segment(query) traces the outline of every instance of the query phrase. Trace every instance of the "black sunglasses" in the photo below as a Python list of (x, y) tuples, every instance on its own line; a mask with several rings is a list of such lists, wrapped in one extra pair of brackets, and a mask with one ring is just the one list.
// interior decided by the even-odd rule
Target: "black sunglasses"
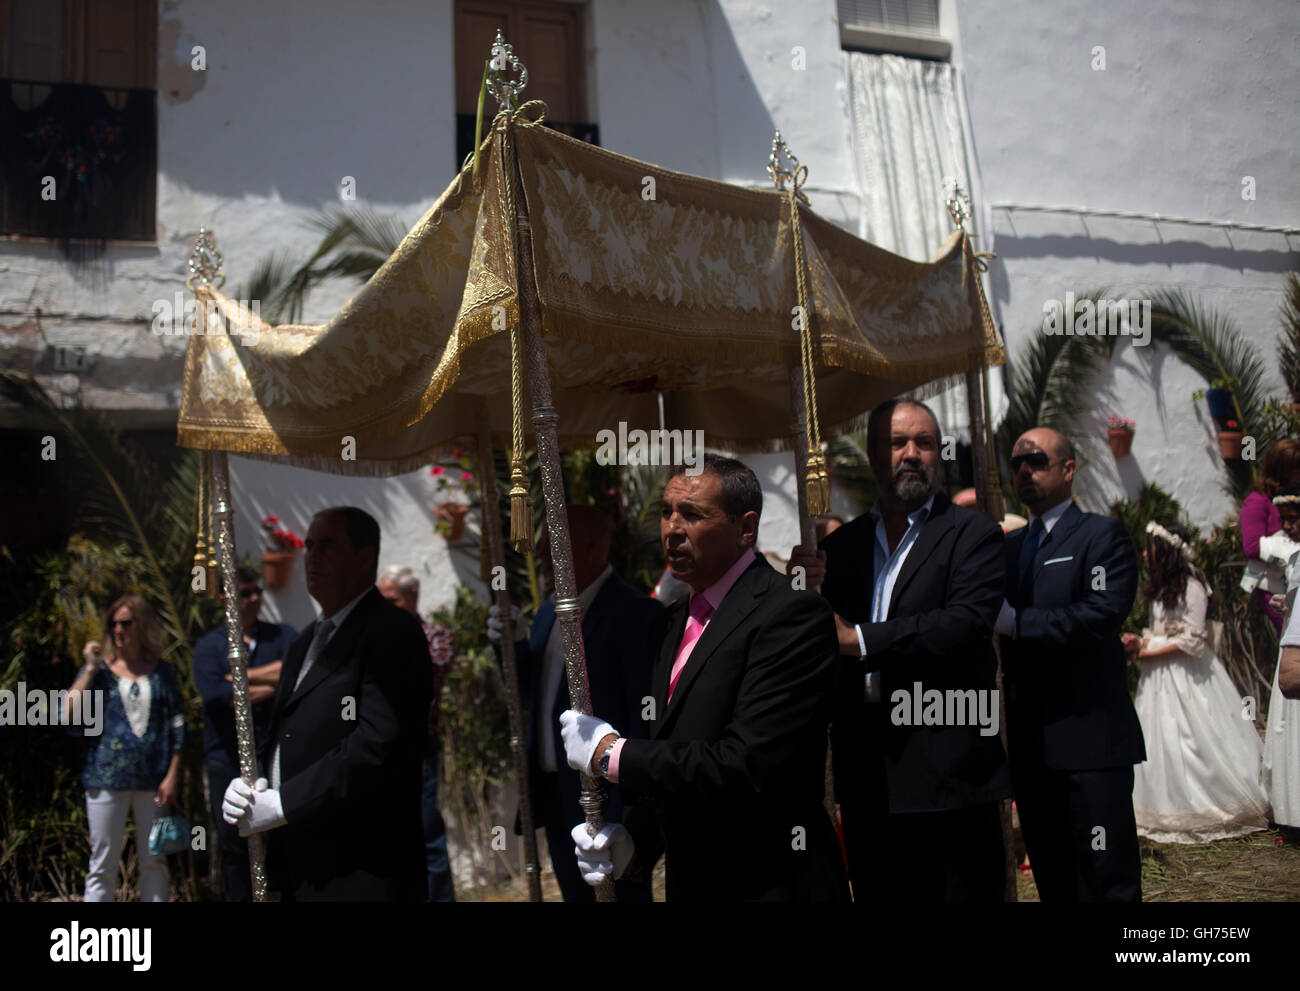
[(126, 629), (131, 627), (134, 621), (131, 618), (126, 620), (112, 620), (109, 624), (110, 629), (115, 629), (119, 627)]
[(263, 593), (263, 588), (259, 586), (259, 587), (241, 589), (237, 592), (240, 599), (247, 599), (252, 597), (255, 595), (261, 596)]
[[(1011, 457), (1010, 463), (1013, 473), (1018, 473), (1022, 464), (1028, 464), (1032, 469), (1037, 470), (1047, 468), (1053, 463), (1045, 452), (1033, 452)], [(1065, 462), (1055, 462), (1060, 465)]]

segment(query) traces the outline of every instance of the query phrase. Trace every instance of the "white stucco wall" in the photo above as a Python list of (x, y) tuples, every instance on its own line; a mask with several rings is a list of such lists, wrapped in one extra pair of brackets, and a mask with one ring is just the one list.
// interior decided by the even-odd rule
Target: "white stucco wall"
[[(987, 196), (993, 203), (1084, 207), (1277, 226), (1300, 227), (1300, 193), (1295, 136), (1300, 116), (1294, 96), (1300, 72), (1294, 53), (1300, 32), (1300, 6), (1263, 0), (1233, 4), (1154, 2), (1135, 4), (1108, 0), (1084, 6), (1009, 0), (971, 0), (960, 5), (960, 31), (971, 113)], [(1231, 317), (1269, 363), (1271, 383), (1281, 390), (1274, 360), (1283, 274), (1296, 267), (1296, 236), (1142, 221), (996, 210), (991, 286), (1004, 315), (1006, 340), (1013, 356), (1039, 328), (1044, 301), (1098, 286), (1138, 296), (1144, 288), (1182, 289)], [(1122, 344), (1113, 367), (1079, 390), (1078, 425), (1086, 459), (1078, 493), (1088, 508), (1098, 509), (1154, 480), (1178, 497), (1198, 526), (1217, 521), (1234, 506), (1221, 489), (1224, 471), (1205, 406), (1190, 399), (1205, 383), (1160, 347), (1134, 349)], [(1104, 439), (1104, 415), (1113, 411), (1138, 421), (1132, 456), (1115, 463)], [(1242, 178), (1255, 176), (1256, 200), (1242, 200)], [(1094, 46), (1105, 46), (1106, 70), (1093, 70)]]

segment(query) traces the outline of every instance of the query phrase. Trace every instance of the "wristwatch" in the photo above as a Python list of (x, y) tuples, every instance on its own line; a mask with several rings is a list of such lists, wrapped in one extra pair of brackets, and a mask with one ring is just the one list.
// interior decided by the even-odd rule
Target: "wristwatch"
[(601, 777), (608, 779), (609, 775), (609, 766), (614, 744), (611, 744), (597, 762), (598, 771)]

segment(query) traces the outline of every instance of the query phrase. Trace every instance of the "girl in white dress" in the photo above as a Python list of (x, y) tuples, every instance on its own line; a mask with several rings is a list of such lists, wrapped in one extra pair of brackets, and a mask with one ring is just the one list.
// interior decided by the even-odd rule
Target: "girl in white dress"
[(1260, 779), (1262, 746), (1252, 718), (1230, 676), (1208, 643), (1206, 618), (1208, 591), (1192, 563), (1191, 534), (1175, 522), (1162, 524), (1148, 524), (1145, 554), (1150, 577), (1144, 592), (1151, 604), (1151, 625), (1140, 639), (1130, 634), (1125, 637), (1125, 648), (1143, 662), (1135, 703), (1146, 743), (1147, 761), (1135, 767), (1133, 803), (1139, 833), (1157, 842), (1199, 843), (1246, 834), (1267, 827), (1269, 808)]
[[(1274, 676), (1268, 713), (1264, 753), (1264, 780), (1276, 824), (1300, 828), (1300, 700), (1287, 700), (1281, 693), (1278, 678), (1281, 666), (1279, 657), (1279, 664)], [(1282, 490), (1273, 500), (1278, 509), (1283, 531), (1291, 540), (1300, 543), (1300, 485)], [(1292, 558), (1287, 569), (1289, 607), (1294, 613), (1298, 574), (1297, 562)], [(1288, 625), (1288, 634), (1293, 626)]]

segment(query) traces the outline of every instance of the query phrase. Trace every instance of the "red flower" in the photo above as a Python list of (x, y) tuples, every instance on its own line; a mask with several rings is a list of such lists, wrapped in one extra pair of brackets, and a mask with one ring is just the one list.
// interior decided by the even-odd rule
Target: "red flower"
[(465, 471), (461, 474), (460, 482), (468, 482), (472, 480), (474, 476), (471, 472)]
[(279, 521), (278, 516), (270, 515), (262, 519), (263, 526), (271, 526), (278, 525)]
[(443, 465), (435, 465), (430, 470), (430, 474), (436, 477), (438, 477), (445, 473), (446, 469)]
[(452, 452), (451, 456), (453, 460), (457, 460), (458, 462), (461, 457), (462, 449), (460, 448), (455, 448)]
[(1235, 431), (1239, 429), (1237, 421), (1229, 419), (1225, 422), (1225, 426), (1227, 430), (1231, 431)]

